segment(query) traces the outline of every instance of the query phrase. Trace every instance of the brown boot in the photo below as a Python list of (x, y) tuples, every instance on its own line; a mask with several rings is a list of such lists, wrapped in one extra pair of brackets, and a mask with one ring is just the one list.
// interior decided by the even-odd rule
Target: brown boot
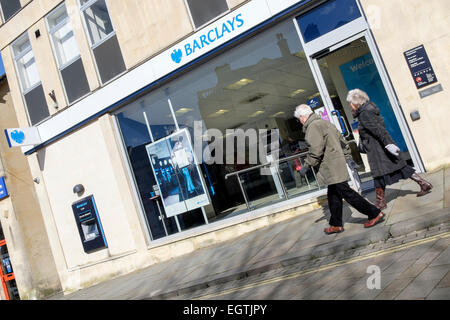
[(417, 194), (417, 197), (420, 197), (430, 192), (433, 187), (431, 183), (428, 182), (421, 177), (416, 173), (414, 173), (411, 177), (412, 180), (419, 184), (419, 185), (421, 189)]
[(378, 209), (382, 210), (386, 208), (387, 206), (385, 199), (385, 189), (383, 188), (376, 188), (376, 201), (375, 205)]

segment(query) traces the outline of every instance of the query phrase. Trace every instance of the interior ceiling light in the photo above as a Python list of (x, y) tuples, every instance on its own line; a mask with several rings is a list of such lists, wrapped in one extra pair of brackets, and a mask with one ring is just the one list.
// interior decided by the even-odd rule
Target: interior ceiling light
[(209, 118), (213, 118), (218, 117), (230, 111), (225, 109), (221, 109), (219, 110), (218, 111), (207, 116)]
[(274, 117), (280, 116), (286, 113), (284, 112), (278, 112), (274, 114), (269, 117), (274, 118), (276, 118)]
[(225, 89), (232, 90), (238, 90), (243, 87), (249, 84), (254, 82), (255, 81), (250, 79), (244, 78), (226, 87), (225, 88)]
[(302, 59), (306, 59), (306, 56), (304, 51), (301, 51), (294, 54), (294, 55)]
[(249, 115), (249, 118), (253, 118), (258, 116), (264, 113), (265, 113), (265, 111), (259, 110), (253, 113), (254, 114)]
[(175, 112), (176, 114), (181, 115), (189, 112), (193, 110), (194, 109), (188, 108), (181, 108)]
[(297, 89), (299, 90), (296, 90), (290, 93), (289, 96), (290, 97), (292, 98), (297, 95), (301, 93), (303, 93), (306, 91), (302, 89)]

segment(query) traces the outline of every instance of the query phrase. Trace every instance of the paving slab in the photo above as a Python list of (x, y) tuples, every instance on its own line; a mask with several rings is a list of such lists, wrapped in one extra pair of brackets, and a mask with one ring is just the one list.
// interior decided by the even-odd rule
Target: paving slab
[(428, 300), (450, 300), (450, 287), (445, 287), (447, 288), (436, 288), (425, 298)]
[(394, 300), (408, 300), (425, 299), (433, 290), (439, 282), (439, 280), (417, 280), (417, 278), (411, 282)]
[(431, 266), (445, 265), (450, 263), (450, 248), (448, 248), (442, 252), (431, 264)]
[(411, 214), (408, 219), (403, 220), (400, 224), (399, 221), (394, 222), (388, 221), (391, 226), (390, 232), (393, 237), (395, 237), (413, 232), (414, 231), (426, 229), (426, 228), (450, 221), (450, 208), (442, 208), (423, 215), (415, 216)]
[(437, 288), (445, 288), (450, 287), (450, 271), (446, 274), (447, 275), (443, 277), (437, 286)]
[(378, 300), (392, 300), (396, 298), (414, 279), (414, 277), (407, 277), (400, 279), (396, 278), (388, 285), (384, 288), (376, 298)]

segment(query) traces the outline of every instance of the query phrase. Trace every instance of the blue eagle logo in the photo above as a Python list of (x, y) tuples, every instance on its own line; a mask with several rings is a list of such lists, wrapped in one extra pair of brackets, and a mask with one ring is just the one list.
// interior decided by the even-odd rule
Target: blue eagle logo
[(176, 49), (178, 50), (174, 50), (171, 55), (172, 60), (176, 63), (180, 63), (182, 59), (182, 53), (181, 49)]
[(16, 130), (13, 130), (10, 135), (11, 137), (16, 143), (21, 144), (23, 143), (25, 139), (25, 135), (24, 132)]

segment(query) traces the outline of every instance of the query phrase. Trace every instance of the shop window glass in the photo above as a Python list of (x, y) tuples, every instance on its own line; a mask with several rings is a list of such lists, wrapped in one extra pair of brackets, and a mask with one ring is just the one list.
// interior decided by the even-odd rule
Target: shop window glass
[(298, 19), (299, 26), (305, 42), (309, 42), (350, 22), (362, 16), (355, 0), (331, 0), (300, 16)]
[(82, 63), (78, 45), (74, 36), (72, 25), (68, 16), (65, 5), (62, 5), (47, 17), (47, 20), (55, 54), (62, 79), (69, 103), (71, 103), (86, 94), (90, 91), (83, 64)]
[(210, 0), (206, 1), (202, 0), (186, 0), (196, 29), (201, 26), (228, 10), (228, 6), (226, 0)]
[(49, 116), (49, 112), (43, 89), (37, 68), (33, 51), (27, 35), (20, 37), (12, 46), (15, 62), (26, 104), (31, 125), (34, 125)]
[(125, 108), (118, 115), (118, 120), (130, 162), (134, 173), (135, 181), (138, 187), (141, 201), (145, 211), (145, 217), (152, 239), (155, 240), (178, 232), (178, 224), (181, 231), (186, 230), (205, 223), (201, 210), (195, 210), (181, 214), (175, 218), (166, 216), (163, 205), (159, 199), (152, 199), (153, 186), (157, 185), (147, 152), (146, 145), (165, 137), (176, 131), (176, 126), (169, 106), (167, 94), (163, 90), (159, 90), (149, 95), (144, 96)]
[(0, 4), (1, 10), (3, 14), (4, 21), (8, 20), (10, 18), (21, 9), (21, 7), (20, 0), (0, 0)]
[[(304, 179), (296, 170), (298, 162), (293, 160), (285, 161), (279, 166), (279, 176), (272, 169), (262, 172), (257, 165), (267, 162), (267, 158), (259, 159), (257, 163), (250, 161), (253, 156), (249, 137), (245, 145), (245, 152), (238, 154), (238, 138), (231, 136), (234, 142), (233, 148), (227, 130), (241, 130), (255, 134), (258, 141), (265, 135), (280, 140), (279, 158), (284, 158), (307, 150), (301, 125), (293, 117), (295, 107), (314, 98), (317, 108), (323, 108), (323, 103), (294, 25), (290, 20), (251, 38), (238, 46), (225, 52), (168, 84), (161, 89), (150, 93), (120, 110), (118, 116), (119, 123), (141, 197), (144, 201), (154, 182), (154, 175), (144, 146), (150, 142), (148, 125), (155, 140), (169, 134), (174, 127), (169, 102), (179, 128), (188, 130), (195, 148), (198, 142), (201, 148), (200, 168), (213, 205), (205, 208), (208, 221), (212, 222), (237, 215), (259, 208), (285, 200), (285, 191), (289, 198), (317, 191), (320, 187), (316, 182), (314, 170)], [(208, 141), (204, 136), (213, 129), (217, 134), (215, 138), (223, 145), (221, 157), (209, 148), (214, 140)], [(140, 158), (136, 159), (132, 154), (136, 148), (141, 148)], [(239, 173), (242, 188), (235, 175), (225, 179), (225, 175)], [(200, 212), (194, 222), (203, 224)], [(149, 177), (147, 182), (143, 181), (142, 170)], [(143, 205), (147, 214), (152, 210)], [(216, 157), (215, 161), (208, 157)]]
[(80, 0), (81, 9), (88, 35), (97, 65), (97, 67), (102, 83), (105, 83), (126, 70), (126, 68), (118, 41), (110, 18), (108, 9), (105, 0)]

